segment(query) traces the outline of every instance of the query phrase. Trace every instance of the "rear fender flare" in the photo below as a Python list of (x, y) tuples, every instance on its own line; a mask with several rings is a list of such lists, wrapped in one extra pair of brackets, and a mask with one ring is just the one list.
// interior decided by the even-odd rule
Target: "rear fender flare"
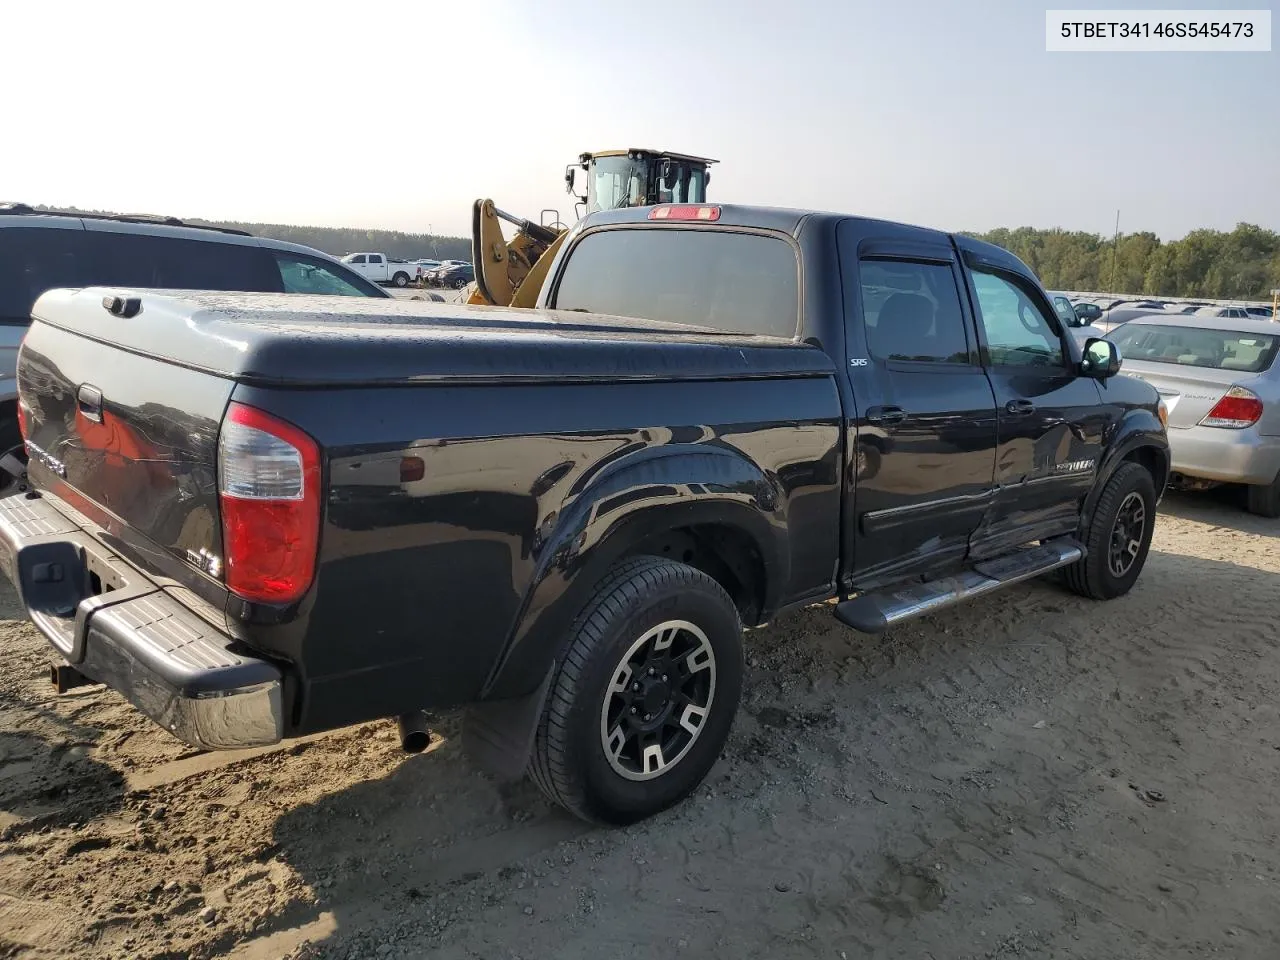
[(730, 526), (752, 538), (764, 565), (764, 610), (773, 610), (789, 574), (786, 529), (777, 483), (743, 455), (729, 448), (700, 445), (642, 450), (610, 465), (567, 502), (544, 542), (537, 547), (540, 561), (502, 652), (480, 695), (485, 699), (523, 696), (536, 687), (559, 656), (574, 618), (589, 599), (595, 585), (613, 565), (644, 540), (667, 531), (702, 524)]

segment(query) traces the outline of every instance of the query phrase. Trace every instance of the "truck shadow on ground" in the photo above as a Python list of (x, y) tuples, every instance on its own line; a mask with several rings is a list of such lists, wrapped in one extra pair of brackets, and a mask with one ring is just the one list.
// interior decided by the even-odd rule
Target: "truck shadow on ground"
[[(1033, 929), (1035, 944), (1079, 955), (1130, 954), (1189, 941), (1237, 949), (1268, 922), (1258, 896), (1234, 894), (1219, 864), (1259, 808), (1279, 798), (1258, 766), (1280, 768), (1280, 746), (1250, 760), (1251, 745), (1213, 734), (1206, 750), (1190, 749), (1212, 724), (1229, 727), (1248, 699), (1222, 693), (1253, 683), (1252, 700), (1280, 693), (1277, 639), (1267, 597), (1280, 596), (1278, 574), (1221, 561), (1154, 551), (1137, 589), (1121, 600), (1095, 605), (1042, 581), (902, 626), (879, 640), (849, 634), (821, 606), (801, 611), (750, 637), (748, 689), (725, 756), (693, 799), (651, 821), (621, 830), (593, 829), (552, 808), (529, 782), (499, 786), (467, 764), (451, 717), (441, 724), (445, 740), (425, 756), (407, 758), (383, 779), (357, 783), (285, 812), (273, 828), (279, 854), (320, 899), (295, 905), (257, 932), (258, 952), (236, 950), (232, 957), (280, 956), (310, 940), (305, 956), (618, 956), (688, 949), (694, 956), (970, 956), (981, 944), (1013, 943)], [(1153, 926), (1151, 898), (1178, 900), (1184, 869), (1202, 892)], [(1171, 829), (1146, 820), (1151, 797), (1168, 795), (1188, 817)], [(1280, 857), (1264, 850), (1248, 872), (1280, 871)], [(1171, 861), (1169, 849), (1187, 829), (1202, 839)], [(1212, 598), (1233, 597), (1228, 622)]]

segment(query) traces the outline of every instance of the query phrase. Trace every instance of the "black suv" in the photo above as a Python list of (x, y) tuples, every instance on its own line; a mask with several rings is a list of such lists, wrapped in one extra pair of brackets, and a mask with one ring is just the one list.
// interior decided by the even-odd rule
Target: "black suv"
[(388, 298), (390, 294), (326, 254), (304, 246), (253, 236), (242, 231), (206, 226), (194, 226), (172, 218), (43, 211), (24, 204), (0, 203), (0, 496), (13, 492), (22, 482), (24, 456), (16, 415), (16, 358), (35, 301), (46, 289), (95, 285), (177, 289), (322, 294)]

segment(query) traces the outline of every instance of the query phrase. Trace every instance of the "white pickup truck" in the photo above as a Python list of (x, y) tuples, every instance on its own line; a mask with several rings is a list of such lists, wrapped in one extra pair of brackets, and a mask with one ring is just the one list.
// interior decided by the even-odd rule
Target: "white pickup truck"
[(384, 253), (370, 252), (347, 253), (340, 261), (371, 281), (382, 284), (393, 284), (398, 287), (404, 287), (418, 280), (422, 269), (419, 264), (405, 261), (389, 259)]

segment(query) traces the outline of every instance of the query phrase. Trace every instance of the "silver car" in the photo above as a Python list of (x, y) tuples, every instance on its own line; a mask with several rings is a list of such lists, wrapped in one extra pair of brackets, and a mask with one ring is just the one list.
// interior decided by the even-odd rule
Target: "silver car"
[(1136, 317), (1106, 335), (1121, 350), (1125, 373), (1149, 382), (1159, 390), (1168, 410), (1168, 434), (1175, 487), (1205, 488), (1222, 483), (1247, 484), (1249, 511), (1268, 517), (1280, 517), (1280, 364), (1276, 360), (1280, 345), (1280, 325), (1267, 320), (1182, 315)]

